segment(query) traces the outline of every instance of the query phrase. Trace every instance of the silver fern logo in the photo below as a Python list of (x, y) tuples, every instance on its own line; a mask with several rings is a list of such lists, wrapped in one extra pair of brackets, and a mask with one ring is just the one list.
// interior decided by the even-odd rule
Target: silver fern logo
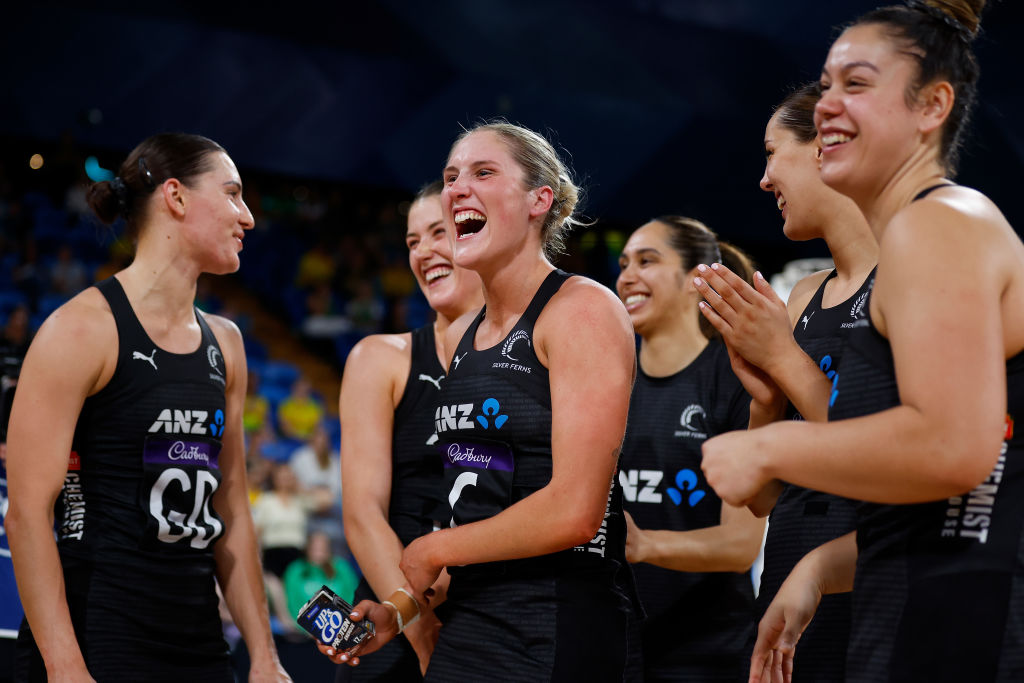
[(519, 359), (512, 356), (511, 353), (513, 347), (516, 342), (521, 340), (525, 340), (528, 347), (531, 346), (528, 333), (523, 330), (516, 330), (505, 342), (501, 352), (503, 356), (515, 362), (519, 362)]

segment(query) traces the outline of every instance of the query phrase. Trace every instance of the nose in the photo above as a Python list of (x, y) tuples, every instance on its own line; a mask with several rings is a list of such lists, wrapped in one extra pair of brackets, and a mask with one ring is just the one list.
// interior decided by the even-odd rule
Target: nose
[(765, 163), (765, 169), (762, 177), (760, 180), (759, 185), (761, 189), (767, 192), (774, 192), (774, 188), (771, 180), (769, 177), (769, 171), (770, 161)]
[(628, 261), (621, 268), (620, 272), (616, 280), (616, 289), (620, 296), (625, 288), (635, 282), (634, 272)]
[(248, 230), (254, 228), (254, 217), (246, 203), (245, 203), (243, 199), (242, 204), (243, 210), (240, 215), (239, 220), (244, 230)]
[(450, 197), (459, 198), (467, 196), (468, 192), (468, 184), (463, 174), (459, 173), (448, 185), (445, 190)]
[(830, 88), (822, 93), (821, 97), (815, 106), (814, 113), (814, 119), (816, 127), (821, 128), (821, 122), (829, 119), (835, 116), (839, 113), (841, 105), (839, 95), (833, 94), (834, 88)]

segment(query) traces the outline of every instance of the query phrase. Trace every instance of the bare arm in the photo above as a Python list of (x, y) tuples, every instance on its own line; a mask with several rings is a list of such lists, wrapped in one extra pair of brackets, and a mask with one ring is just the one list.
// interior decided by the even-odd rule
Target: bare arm
[(64, 576), (53, 533), (54, 504), (64, 484), (76, 422), (85, 398), (107, 384), (116, 364), (117, 335), (113, 319), (97, 290), (88, 290), (52, 314), (38, 331), (24, 362), (10, 420), (7, 465), (10, 500), (6, 526), (21, 602), (51, 680), (91, 680), (74, 633), (65, 596)]
[(796, 645), (812, 619), (823, 595), (852, 591), (857, 554), (855, 531), (851, 532), (819, 547), (807, 554), (794, 568), (767, 609), (758, 627), (758, 636), (751, 658), (749, 683), (768, 683), (791, 680)]
[(743, 572), (750, 569), (759, 552), (765, 526), (765, 522), (752, 514), (745, 508), (738, 508), (723, 504), (720, 525), (685, 531), (639, 529), (627, 512), (627, 561), (632, 562), (645, 562), (668, 569), (693, 572)]
[[(909, 503), (943, 499), (970, 490), (990, 474), (999, 456), (1006, 411), (1005, 349), (1001, 302), (1010, 274), (993, 264), (1005, 263), (1006, 242), (994, 237), (991, 222), (934, 202), (920, 201), (905, 209), (894, 220), (882, 241), (879, 268), (871, 301), (871, 318), (890, 339), (901, 405), (867, 416), (827, 424), (779, 423), (743, 435), (727, 434), (704, 443), (704, 467), (709, 481), (724, 499), (740, 504), (771, 478), (781, 478), (803, 486), (852, 498), (882, 503)], [(740, 453), (754, 453), (753, 458), (739, 458)], [(844, 385), (839, 380), (840, 402)]]
[(546, 354), (550, 377), (552, 412), (552, 479), (547, 485), (489, 519), (435, 532), (413, 542), (403, 554), (402, 567), (413, 588), (421, 592), (431, 583), (441, 567), (536, 556), (573, 547), (591, 540), (603, 520), (611, 480), (624, 431), (635, 364), (633, 333), (625, 310), (609, 291), (585, 280), (567, 281), (545, 310), (537, 324), (535, 337), (539, 355)]
[(225, 533), (216, 543), (213, 550), (218, 580), (231, 615), (243, 636), (251, 657), (250, 680), (290, 681), (278, 659), (269, 624), (269, 617), (257, 542), (248, 499), (246, 476), (242, 418), (247, 379), (245, 354), (240, 333), (234, 324), (217, 316), (206, 317), (220, 344), (227, 369), (225, 425), (219, 459), (221, 483), (213, 498), (214, 507), (224, 522)]

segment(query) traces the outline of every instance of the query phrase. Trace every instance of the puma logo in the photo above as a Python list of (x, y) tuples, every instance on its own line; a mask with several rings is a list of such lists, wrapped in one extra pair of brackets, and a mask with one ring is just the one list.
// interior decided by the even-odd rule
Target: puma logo
[(154, 360), (156, 349), (153, 349), (152, 353), (148, 356), (145, 355), (138, 351), (134, 351), (132, 358), (134, 360), (144, 360), (151, 364), (154, 370), (158, 370), (157, 366)]
[(456, 355), (453, 359), (455, 369), (457, 369), (462, 359), (467, 355), (468, 355), (468, 352), (464, 352), (461, 356)]
[(424, 374), (419, 374), (418, 379), (424, 381), (428, 382), (432, 384), (440, 391), (440, 380), (444, 379), (444, 375), (439, 376), (436, 380), (428, 375)]
[(802, 319), (801, 322), (803, 323), (805, 331), (811, 317), (813, 317), (813, 316), (816, 311), (813, 311), (809, 316), (805, 315)]

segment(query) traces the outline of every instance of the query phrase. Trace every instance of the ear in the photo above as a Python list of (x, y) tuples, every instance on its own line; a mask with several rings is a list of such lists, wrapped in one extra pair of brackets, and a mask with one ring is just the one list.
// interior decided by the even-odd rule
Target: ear
[(817, 166), (820, 172), (822, 166), (823, 152), (823, 148), (819, 137), (815, 137), (814, 145), (814, 149)]
[(952, 85), (947, 81), (940, 81), (924, 87), (920, 95), (920, 100), (922, 104), (921, 114), (922, 118), (918, 129), (923, 133), (928, 133), (941, 127), (948, 117), (955, 100), (955, 94)]
[(551, 208), (553, 203), (553, 189), (549, 186), (545, 185), (540, 187), (530, 190), (530, 218), (542, 216), (548, 212)]
[(186, 197), (187, 190), (183, 184), (174, 177), (165, 181), (160, 188), (165, 206), (172, 216), (179, 219), (184, 217), (187, 202)]

